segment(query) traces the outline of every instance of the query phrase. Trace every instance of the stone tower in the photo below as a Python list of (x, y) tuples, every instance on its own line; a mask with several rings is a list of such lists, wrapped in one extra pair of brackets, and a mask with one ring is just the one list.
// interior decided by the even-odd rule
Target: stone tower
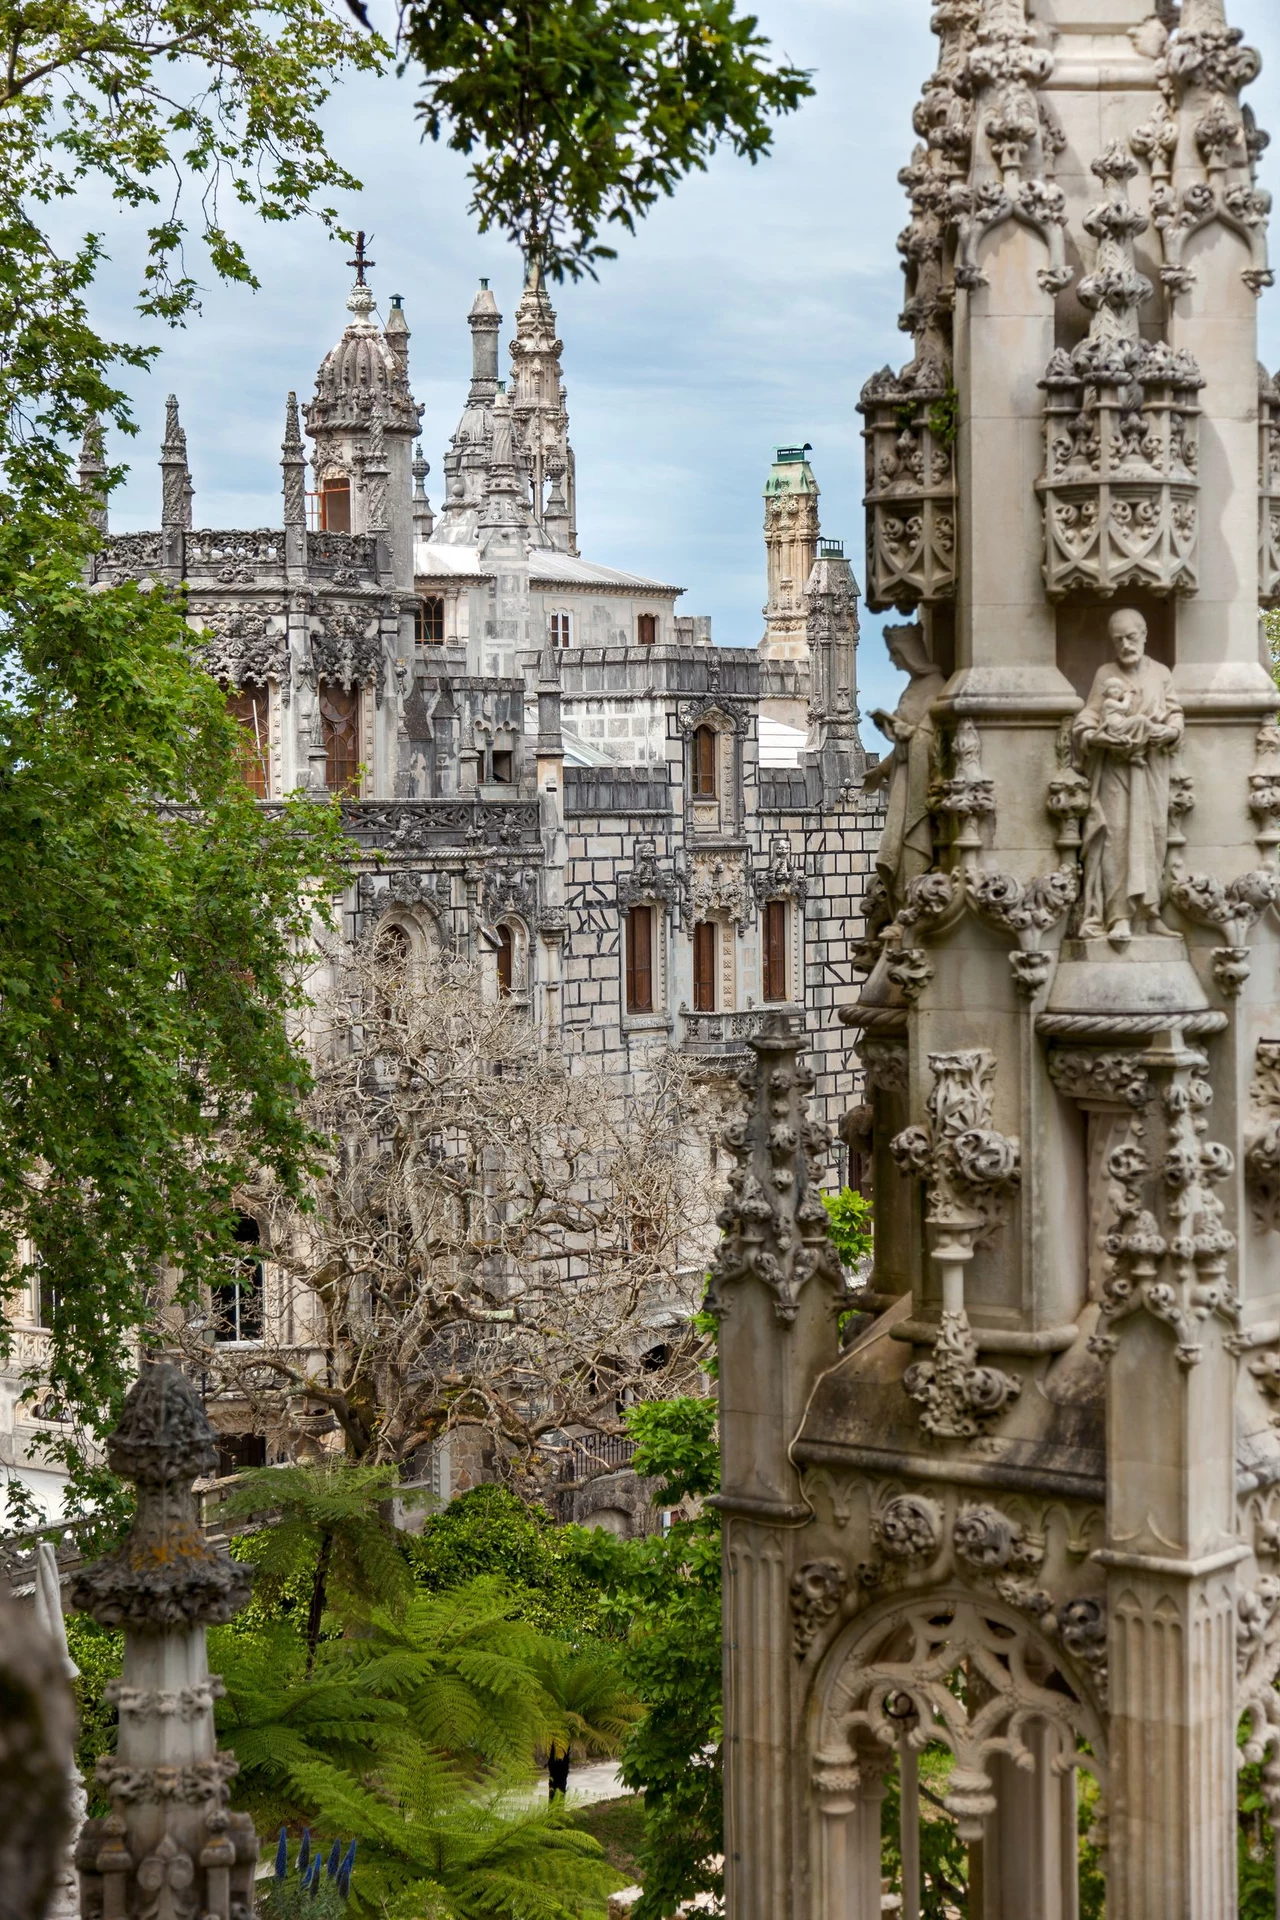
[(1241, 95), (1261, 64), (1215, 0), (937, 0), (938, 65), (916, 110), (903, 250), (914, 359), (866, 385), (868, 603), (910, 616), (886, 636), (908, 683), (892, 721), (893, 751), (869, 776), (888, 804), (852, 1026), (868, 1084), (876, 1224), (874, 1273), (842, 1301), (803, 1199), (816, 1144), (793, 1110), (794, 1066), (766, 1048), (750, 1081), (755, 1119), (731, 1141), (742, 1165), (720, 1272), (727, 1585), (727, 1870), (732, 1920), (871, 1920), (881, 1912), (881, 1804), (896, 1772), (900, 1792), (902, 1913), (919, 1915), (919, 1762), (927, 1748), (943, 1756), (944, 1806), (968, 1852), (970, 1915), (1069, 1920), (1078, 1912), (1077, 1796), (1088, 1796), (1110, 1920), (1230, 1920), (1236, 1913), (1237, 1729), (1280, 1823), (1280, 1443), (1273, 1415), (1280, 1377), (1280, 729), (1259, 646), (1258, 602), (1276, 598), (1275, 383), (1257, 373), (1257, 297), (1271, 283), (1255, 163), (1265, 141)]
[(510, 346), (512, 366), (511, 403), (516, 432), (529, 464), (534, 520), (542, 545), (577, 555), (575, 459), (568, 435), (568, 414), (561, 366), (562, 344), (556, 334), (556, 317), (546, 287), (536, 252), (529, 259), (523, 293), (516, 312), (516, 332)]
[(808, 652), (804, 595), (817, 554), (819, 532), (818, 487), (808, 460), (810, 446), (778, 448), (764, 491), (768, 597), (764, 611), (765, 632), (759, 651), (766, 658), (807, 660)]

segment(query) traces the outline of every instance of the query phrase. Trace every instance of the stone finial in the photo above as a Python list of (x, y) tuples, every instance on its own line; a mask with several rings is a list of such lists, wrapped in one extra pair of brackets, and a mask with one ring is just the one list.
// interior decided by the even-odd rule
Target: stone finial
[(725, 1130), (725, 1142), (739, 1164), (729, 1176), (730, 1200), (718, 1217), (723, 1234), (713, 1265), (706, 1305), (719, 1316), (730, 1312), (733, 1291), (748, 1280), (760, 1281), (773, 1295), (776, 1318), (785, 1325), (795, 1320), (801, 1290), (812, 1280), (825, 1283), (836, 1302), (845, 1296), (842, 1265), (830, 1236), (828, 1217), (819, 1192), (819, 1173), (831, 1140), (826, 1130), (809, 1119), (808, 1096), (815, 1083), (811, 1069), (799, 1059), (805, 1042), (788, 1017), (771, 1012), (748, 1044), (756, 1058), (738, 1077), (748, 1100), (748, 1114)]
[(492, 400), (497, 391), (499, 339), (502, 317), (487, 279), (482, 279), (468, 315), (468, 323), (472, 333), (473, 347), (473, 369), (469, 404)]
[(413, 483), (412, 512), (415, 537), (429, 541), (434, 530), (434, 515), (425, 488), (425, 481), (431, 469), (419, 442), (411, 467)]
[(186, 1624), (226, 1622), (246, 1603), (250, 1592), (249, 1570), (209, 1545), (200, 1524), (191, 1482), (215, 1472), (217, 1459), (212, 1432), (194, 1388), (178, 1368), (167, 1364), (146, 1366), (126, 1399), (120, 1423), (106, 1444), (111, 1469), (133, 1481), (138, 1491), (137, 1517), (119, 1550), (82, 1570), (73, 1586), (73, 1603), (102, 1624), (154, 1631)]
[(162, 481), (162, 526), (166, 528), (191, 529), (193, 488), (188, 467), (186, 437), (180, 423), (177, 397), (171, 393), (166, 399), (166, 422), (160, 462)]
[(105, 487), (106, 468), (102, 427), (97, 415), (91, 415), (86, 424), (79, 454), (78, 481), (81, 492), (86, 496), (86, 519), (103, 537), (109, 532), (107, 498)]
[(63, 1656), (33, 1615), (7, 1602), (0, 1604), (0, 1920), (45, 1920), (62, 1874), (71, 1821), (70, 1781), (75, 1734), (74, 1712)]
[(286, 527), (306, 528), (305, 485), (305, 455), (301, 436), (298, 405), (296, 393), (290, 390), (287, 398), (284, 440), (282, 444), (282, 461), (284, 504), (284, 523)]

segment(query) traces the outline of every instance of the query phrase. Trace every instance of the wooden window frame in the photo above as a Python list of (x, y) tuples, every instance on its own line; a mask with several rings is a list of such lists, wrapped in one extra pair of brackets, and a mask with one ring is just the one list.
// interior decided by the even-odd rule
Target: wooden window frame
[[(322, 738), (326, 751), (326, 787), (329, 792), (351, 797), (358, 796), (362, 713), (359, 687), (344, 689), (337, 682), (321, 680), (318, 692)], [(348, 771), (342, 772), (346, 759), (345, 755), (334, 750), (343, 744), (338, 721), (323, 711), (326, 698), (335, 704), (344, 701), (351, 702), (349, 716), (351, 723), (352, 752)]]
[(692, 795), (695, 800), (710, 801), (718, 799), (719, 787), (718, 771), (719, 735), (715, 729), (704, 724), (694, 729), (691, 742), (691, 773)]
[[(352, 491), (350, 479), (322, 480), (319, 501), (321, 530), (347, 533), (351, 533), (351, 511)], [(343, 511), (335, 516), (330, 507), (331, 498), (335, 504), (340, 499), (343, 503)]]
[(421, 646), (435, 646), (444, 644), (446, 603), (443, 595), (424, 595), (416, 601), (414, 613), (415, 627), (415, 643)]
[(548, 614), (548, 636), (551, 647), (562, 650), (570, 648), (572, 644), (573, 618), (569, 611), (558, 610)]
[[(236, 1242), (248, 1249), (239, 1262), (240, 1276), (211, 1288), (211, 1302), (217, 1343), (225, 1345), (260, 1345), (265, 1336), (266, 1289), (265, 1272), (261, 1255), (261, 1232), (257, 1221), (248, 1215), (242, 1215), (234, 1234)], [(246, 1294), (252, 1303), (250, 1313), (245, 1312)]]
[(650, 903), (639, 903), (627, 911), (625, 929), (625, 999), (627, 1014), (646, 1015), (655, 1013), (654, 981), (654, 958), (655, 909)]
[(658, 632), (658, 616), (650, 612), (645, 612), (637, 615), (637, 644), (645, 646), (653, 646), (657, 644)]
[(783, 899), (769, 899), (762, 904), (762, 1000), (770, 1004), (787, 1003), (790, 997), (787, 990), (791, 966), (789, 948), (790, 931), (788, 902)]
[(497, 929), (498, 945), (495, 957), (499, 999), (509, 999), (516, 995), (516, 950), (515, 931), (509, 923), (501, 923)]
[(270, 689), (255, 682), (247, 682), (227, 692), (227, 708), (241, 730), (240, 753), (242, 769), (246, 784), (257, 799), (269, 799), (271, 792), (270, 769)]
[(696, 922), (693, 929), (693, 1011), (700, 1013), (715, 1013), (718, 1009), (718, 974), (719, 954), (718, 923), (714, 921)]

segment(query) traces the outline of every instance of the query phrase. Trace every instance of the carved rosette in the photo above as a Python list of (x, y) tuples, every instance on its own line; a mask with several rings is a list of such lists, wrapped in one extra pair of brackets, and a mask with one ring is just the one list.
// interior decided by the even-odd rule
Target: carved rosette
[(1085, 216), (1084, 226), (1098, 239), (1097, 269), (1080, 283), (1079, 298), (1095, 314), (1088, 337), (1076, 349), (1056, 351), (1041, 383), (1045, 391), (1045, 469), (1037, 485), (1045, 506), (1045, 589), (1054, 601), (1077, 589), (1112, 594), (1122, 587), (1141, 587), (1159, 595), (1194, 592), (1198, 584), (1199, 398), (1203, 377), (1189, 353), (1141, 338), (1137, 311), (1152, 295), (1151, 283), (1136, 269), (1133, 242), (1149, 222), (1129, 201), (1129, 183), (1138, 166), (1118, 142), (1092, 165), (1107, 193)]

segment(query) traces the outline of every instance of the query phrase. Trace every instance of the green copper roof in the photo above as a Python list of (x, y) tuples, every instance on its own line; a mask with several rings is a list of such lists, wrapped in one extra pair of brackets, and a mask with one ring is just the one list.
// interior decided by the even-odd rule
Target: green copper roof
[(801, 446), (783, 446), (776, 449), (774, 463), (765, 486), (765, 496), (787, 493), (817, 494), (819, 490), (808, 459), (811, 448), (810, 442)]

